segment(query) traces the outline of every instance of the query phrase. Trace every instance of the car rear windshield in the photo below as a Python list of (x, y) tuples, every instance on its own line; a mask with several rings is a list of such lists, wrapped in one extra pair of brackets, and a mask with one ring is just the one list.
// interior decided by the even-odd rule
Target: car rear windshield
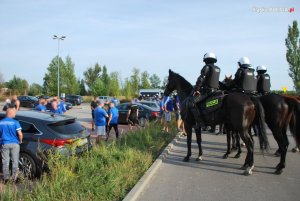
[(48, 127), (54, 131), (58, 133), (65, 134), (75, 134), (82, 133), (84, 130), (83, 126), (78, 122), (74, 119), (70, 119), (72, 120), (63, 121), (55, 122), (57, 123), (48, 124)]

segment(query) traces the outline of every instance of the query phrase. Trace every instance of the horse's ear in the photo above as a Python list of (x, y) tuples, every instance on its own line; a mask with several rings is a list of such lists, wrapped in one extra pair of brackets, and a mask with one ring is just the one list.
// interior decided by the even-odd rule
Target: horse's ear
[(229, 79), (232, 79), (232, 75), (231, 76), (230, 74)]
[(225, 79), (229, 79), (228, 78), (225, 74)]
[(169, 70), (169, 74), (171, 74), (173, 72), (170, 68)]

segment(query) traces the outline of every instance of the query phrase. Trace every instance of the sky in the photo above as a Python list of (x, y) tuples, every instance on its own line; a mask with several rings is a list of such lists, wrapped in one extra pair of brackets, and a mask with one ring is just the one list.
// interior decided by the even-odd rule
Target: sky
[[(101, 65), (106, 65), (109, 72), (118, 71), (122, 80), (131, 75), (131, 71), (135, 67), (142, 71), (146, 70), (151, 74), (156, 74), (163, 78), (168, 75), (169, 68), (180, 74), (194, 85), (203, 65), (203, 55), (207, 52), (214, 52), (218, 58), (217, 64), (221, 69), (220, 81), (227, 75), (235, 74), (237, 67), (237, 61), (243, 56), (249, 57), (253, 66), (265, 65), (271, 77), (272, 89), (281, 89), (285, 85), (289, 90), (293, 89), (292, 79), (288, 75), (288, 64), (285, 56), (286, 50), (285, 43), (288, 27), (293, 21), (300, 19), (300, 10), (299, 1), (294, 0), (276, 1), (237, 1), (229, 0), (225, 1), (177, 0), (112, 0), (108, 1), (96, 0), (83, 1), (73, 0), (54, 0), (50, 1), (42, 0), (0, 0), (0, 71), (4, 76), (5, 81), (10, 80), (14, 75), (26, 79), (31, 83), (35, 82), (41, 84), (50, 62), (57, 54), (58, 48), (57, 40), (52, 39), (53, 34), (66, 36), (65, 40), (60, 42), (60, 55), (64, 58), (69, 55), (75, 64), (76, 77), (82, 78), (85, 70), (97, 62)], [(294, 8), (294, 12), (256, 12), (264, 8)]]

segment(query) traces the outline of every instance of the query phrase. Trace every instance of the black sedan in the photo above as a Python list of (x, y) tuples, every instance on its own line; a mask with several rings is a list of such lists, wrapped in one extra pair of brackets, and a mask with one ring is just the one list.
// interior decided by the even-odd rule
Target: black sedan
[[(141, 126), (144, 126), (146, 121), (150, 120), (149, 121), (157, 119), (158, 116), (160, 111), (150, 107), (146, 105), (143, 105), (138, 103), (135, 105), (137, 105), (139, 110), (139, 114), (138, 118)], [(131, 106), (130, 103), (122, 103), (121, 105), (120, 103), (117, 107), (119, 111), (119, 116), (118, 123), (121, 124), (127, 124), (127, 116), (130, 106)]]
[(38, 99), (36, 97), (32, 96), (18, 96), (18, 100), (20, 101), (20, 106), (23, 107), (34, 108), (38, 103)]
[[(20, 155), (19, 168), (25, 177), (31, 178), (36, 176), (40, 176), (43, 171), (48, 169), (47, 165), (47, 154), (51, 151), (67, 155), (78, 154), (91, 148), (90, 137), (89, 131), (78, 122), (74, 117), (64, 116), (53, 116), (52, 113), (32, 111), (18, 111), (16, 118), (20, 123), (24, 137), (23, 138), (23, 142), (20, 146)], [(6, 113), (0, 111), (0, 120), (4, 118)]]

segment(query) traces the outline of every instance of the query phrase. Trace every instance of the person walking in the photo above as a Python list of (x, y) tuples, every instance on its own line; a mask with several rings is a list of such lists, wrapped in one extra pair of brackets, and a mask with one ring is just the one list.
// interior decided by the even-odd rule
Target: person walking
[(97, 135), (96, 140), (96, 144), (99, 144), (100, 142), (100, 137), (106, 135), (106, 128), (105, 130), (106, 124), (106, 118), (108, 118), (108, 116), (107, 112), (103, 109), (104, 105), (104, 104), (103, 100), (98, 100), (98, 104), (97, 108), (94, 109), (94, 113), (95, 119), (94, 118), (96, 129), (96, 133)]
[(95, 117), (94, 115), (94, 111), (98, 106), (98, 102), (97, 104), (98, 98), (97, 96), (94, 96), (94, 98), (91, 102), (90, 107), (91, 107), (92, 121), (92, 131), (96, 130), (95, 129), (95, 125), (94, 121)]
[(4, 184), (8, 182), (10, 178), (10, 171), (9, 169), (10, 161), (12, 161), (12, 181), (14, 182), (17, 180), (19, 159), (20, 145), (22, 142), (23, 138), (22, 129), (18, 121), (14, 119), (16, 114), (16, 112), (15, 105), (12, 104), (7, 108), (6, 113), (6, 117), (2, 120), (0, 122), (0, 128), (1, 148), (2, 164), (3, 178)]
[(164, 128), (162, 130), (163, 132), (167, 132), (168, 134), (170, 125), (171, 120), (171, 116), (173, 109), (173, 104), (172, 100), (170, 96), (166, 96), (164, 100), (164, 107), (165, 121)]
[(109, 112), (109, 117), (107, 125), (108, 125), (108, 128), (106, 141), (108, 140), (111, 129), (114, 128), (114, 129), (116, 136), (117, 140), (119, 138), (118, 123), (118, 116), (119, 118), (118, 110), (115, 106), (115, 105), (112, 101), (109, 106), (110, 107)]
[(16, 95), (13, 95), (12, 97), (11, 104), (13, 104), (17, 111), (20, 110), (20, 101), (18, 100)]
[(139, 117), (139, 111), (138, 106), (135, 101), (132, 101), (130, 107), (128, 111), (127, 117), (127, 121), (129, 126), (129, 130), (132, 130), (132, 126), (139, 126), (138, 115)]

